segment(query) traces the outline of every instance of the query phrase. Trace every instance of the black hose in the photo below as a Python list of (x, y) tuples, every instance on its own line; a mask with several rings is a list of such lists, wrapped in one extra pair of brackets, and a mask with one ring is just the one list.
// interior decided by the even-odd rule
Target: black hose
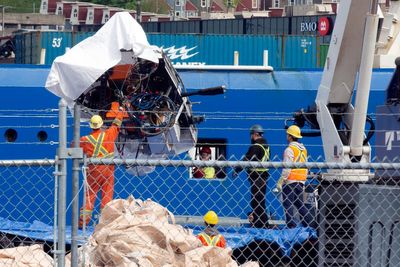
[(375, 125), (371, 117), (367, 115), (366, 120), (370, 125), (370, 127), (366, 136), (365, 140), (363, 141), (363, 145), (366, 145), (372, 137), (374, 135), (375, 129)]

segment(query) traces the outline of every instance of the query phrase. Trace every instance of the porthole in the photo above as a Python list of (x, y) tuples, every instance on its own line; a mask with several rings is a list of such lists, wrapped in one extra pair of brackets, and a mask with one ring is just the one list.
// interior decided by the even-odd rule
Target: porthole
[(4, 136), (7, 142), (15, 142), (18, 136), (17, 131), (14, 129), (7, 129), (5, 132)]
[(45, 142), (47, 140), (48, 136), (48, 134), (44, 131), (39, 131), (37, 135), (38, 140), (41, 142)]

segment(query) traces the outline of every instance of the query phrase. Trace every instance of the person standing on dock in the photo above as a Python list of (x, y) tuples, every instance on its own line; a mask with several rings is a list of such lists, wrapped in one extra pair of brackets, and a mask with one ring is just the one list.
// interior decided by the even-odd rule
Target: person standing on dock
[[(84, 224), (88, 225), (92, 217), (95, 201), (99, 190), (101, 190), (102, 195), (100, 208), (103, 209), (106, 204), (112, 200), (114, 189), (114, 165), (99, 165), (89, 164), (88, 167), (86, 180), (87, 184), (87, 189), (85, 193), (86, 202), (84, 207), (81, 208), (80, 213), (79, 227), (82, 228)], [(81, 137), (80, 142), (80, 146), (87, 157), (96, 158), (113, 158), (115, 142), (118, 136), (124, 113), (124, 108), (119, 107), (111, 126), (107, 130), (102, 130), (103, 120), (99, 115), (95, 115), (90, 119), (89, 126), (93, 130), (91, 134)]]
[[(269, 175), (268, 169), (264, 168), (248, 168), (247, 171), (251, 189), (251, 203), (252, 213), (251, 211), (252, 218), (251, 222), (254, 227), (261, 228), (268, 228), (268, 216), (266, 210), (266, 199), (267, 179)], [(242, 160), (245, 161), (254, 161), (265, 162), (270, 160), (270, 149), (266, 140), (263, 136), (264, 130), (261, 125), (256, 124), (251, 127), (250, 130), (251, 145)], [(243, 169), (241, 168), (236, 168), (234, 174), (235, 175)]]
[[(296, 222), (294, 220), (294, 208), (297, 208), (300, 214), (303, 227), (309, 226), (312, 221), (312, 218), (310, 213), (306, 207), (303, 199), (304, 189), (304, 185), (307, 179), (308, 171), (306, 168), (290, 169), (285, 168), (282, 172), (281, 176), (277, 183), (276, 192), (282, 191), (283, 203), (286, 216), (286, 223), (289, 228), (293, 228), (297, 226)], [(284, 151), (283, 162), (292, 163), (307, 163), (307, 151), (304, 145), (297, 140), (302, 138), (300, 127), (293, 125), (288, 128), (286, 132), (289, 145)]]

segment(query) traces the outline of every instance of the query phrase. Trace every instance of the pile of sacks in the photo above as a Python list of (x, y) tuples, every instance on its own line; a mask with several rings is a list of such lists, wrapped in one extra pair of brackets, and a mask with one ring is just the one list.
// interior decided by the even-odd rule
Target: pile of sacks
[[(142, 201), (130, 197), (126, 200), (120, 199), (111, 201), (103, 210), (98, 224), (87, 245), (80, 249), (80, 258), (85, 258), (85, 266), (139, 266), (143, 267), (158, 266), (177, 266), (205, 267), (209, 266), (218, 267), (233, 267), (238, 265), (231, 257), (231, 250), (217, 247), (207, 247), (202, 245), (192, 231), (176, 224), (173, 214), (164, 207), (150, 200)], [(258, 263), (250, 262), (244, 266), (258, 266)]]
[[(231, 258), (231, 250), (218, 247), (204, 247), (190, 229), (186, 229), (179, 225), (175, 224), (174, 216), (164, 207), (150, 200), (142, 201), (130, 197), (126, 200), (118, 199), (111, 202), (103, 209), (100, 220), (87, 244), (79, 248), (79, 266), (95, 267), (100, 266), (109, 267), (113, 266), (120, 267), (181, 267), (185, 266), (196, 267), (237, 267), (237, 263)], [(48, 267), (53, 266), (53, 259), (44, 252), (41, 244), (24, 247), (19, 247), (0, 250), (0, 266), (31, 267)], [(257, 267), (259, 263), (249, 262), (241, 267)], [(66, 258), (65, 266), (71, 266), (69, 253)]]
[(35, 244), (37, 245), (25, 246), (3, 249), (0, 250), (0, 266), (23, 267), (33, 267), (37, 266), (44, 267), (50, 267), (54, 266), (53, 263), (53, 259), (47, 254), (43, 250), (42, 245)]

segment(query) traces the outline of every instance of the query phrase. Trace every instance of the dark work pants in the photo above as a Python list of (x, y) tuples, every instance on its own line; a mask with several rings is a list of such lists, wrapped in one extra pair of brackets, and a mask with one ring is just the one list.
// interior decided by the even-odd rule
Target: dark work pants
[(283, 192), (283, 205), (285, 209), (286, 219), (287, 226), (291, 228), (296, 227), (296, 223), (294, 219), (294, 210), (296, 207), (299, 213), (300, 213), (300, 217), (302, 225), (306, 227), (310, 225), (312, 221), (312, 216), (306, 207), (303, 200), (303, 184), (297, 182), (283, 185), (282, 194)]
[(266, 197), (267, 179), (269, 175), (268, 172), (264, 172), (260, 173), (256, 172), (249, 173), (249, 180), (251, 188), (251, 205), (253, 218), (252, 225), (258, 228), (264, 228), (268, 226), (268, 216), (266, 210)]

